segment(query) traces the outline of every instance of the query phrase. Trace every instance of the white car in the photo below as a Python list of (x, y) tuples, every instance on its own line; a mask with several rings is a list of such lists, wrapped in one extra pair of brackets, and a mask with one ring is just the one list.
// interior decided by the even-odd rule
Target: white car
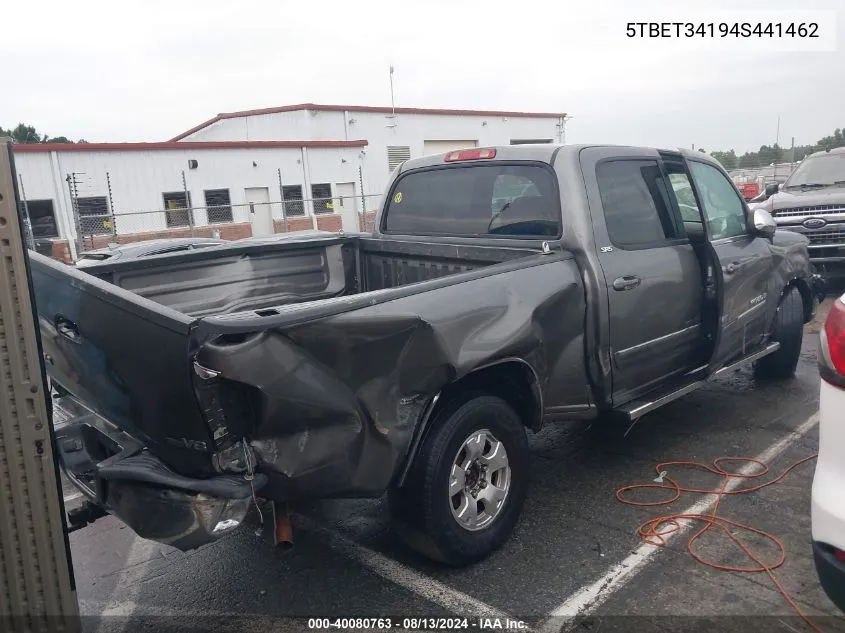
[(818, 459), (813, 481), (811, 511), (813, 551), (817, 571), (821, 585), (828, 596), (840, 610), (845, 611), (845, 295), (841, 295), (832, 305), (820, 334), (819, 349), (819, 369), (821, 377), (819, 412), (820, 431)]

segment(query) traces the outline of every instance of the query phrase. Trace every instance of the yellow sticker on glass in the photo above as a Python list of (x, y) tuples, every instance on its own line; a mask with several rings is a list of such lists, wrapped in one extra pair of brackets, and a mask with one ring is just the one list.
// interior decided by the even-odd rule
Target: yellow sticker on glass
[(397, 192), (394, 196), (394, 203), (398, 204), (402, 202), (403, 196), (402, 192)]

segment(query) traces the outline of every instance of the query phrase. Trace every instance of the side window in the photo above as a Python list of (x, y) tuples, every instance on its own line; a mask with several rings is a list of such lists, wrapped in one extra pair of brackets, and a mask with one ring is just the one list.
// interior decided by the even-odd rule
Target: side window
[(690, 169), (702, 202), (707, 223), (713, 240), (747, 234), (745, 207), (741, 198), (729, 180), (716, 168), (710, 165), (690, 160)]
[(686, 173), (682, 171), (673, 173), (670, 167), (669, 180), (676, 198), (683, 222), (687, 222), (702, 223), (702, 217), (692, 189), (692, 185)]
[(653, 160), (612, 160), (598, 164), (596, 174), (609, 237), (614, 244), (620, 247), (640, 248), (660, 245), (668, 240), (676, 239), (685, 235), (673, 213), (668, 190), (658, 162)]

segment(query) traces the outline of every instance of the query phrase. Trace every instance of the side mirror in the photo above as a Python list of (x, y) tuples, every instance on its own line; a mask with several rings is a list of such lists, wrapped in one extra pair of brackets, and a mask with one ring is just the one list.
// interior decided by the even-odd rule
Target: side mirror
[(770, 197), (775, 194), (779, 191), (780, 187), (779, 183), (775, 182), (767, 183), (765, 189), (766, 198)]
[(758, 208), (753, 210), (753, 218), (754, 230), (758, 236), (766, 238), (772, 238), (774, 235), (777, 228), (777, 225), (770, 213), (763, 209)]

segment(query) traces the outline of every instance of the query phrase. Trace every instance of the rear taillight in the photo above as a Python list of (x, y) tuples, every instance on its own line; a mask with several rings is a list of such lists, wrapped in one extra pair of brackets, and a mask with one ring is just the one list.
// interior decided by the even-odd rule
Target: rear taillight
[(845, 303), (842, 296), (832, 304), (820, 334), (818, 363), (821, 377), (826, 381), (840, 387), (845, 387)]
[(839, 561), (841, 562), (845, 562), (845, 552), (839, 549), (835, 548), (833, 550), (835, 558)]
[(468, 160), (491, 159), (496, 157), (496, 149), (484, 148), (486, 149), (469, 149), (452, 151), (446, 154), (445, 158), (445, 162), (451, 162)]

